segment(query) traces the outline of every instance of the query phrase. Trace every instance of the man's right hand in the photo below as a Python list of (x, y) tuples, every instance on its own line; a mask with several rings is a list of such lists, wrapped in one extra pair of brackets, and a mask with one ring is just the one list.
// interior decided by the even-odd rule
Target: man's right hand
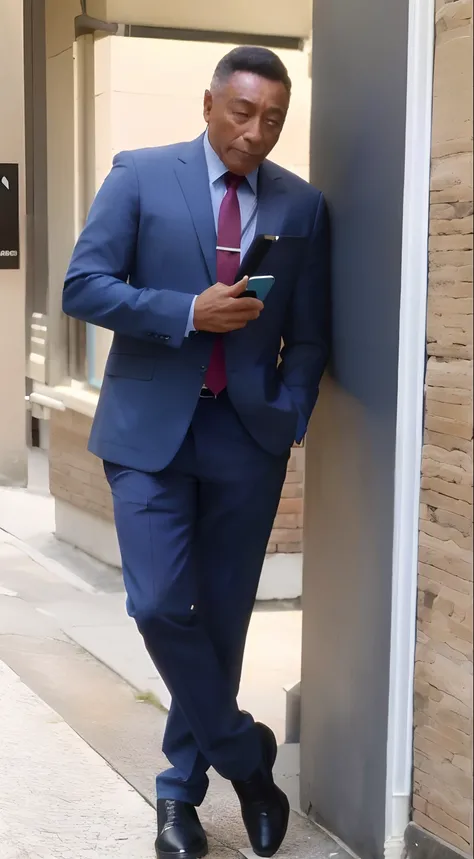
[(258, 318), (264, 307), (263, 303), (259, 299), (243, 296), (248, 284), (248, 276), (244, 278), (234, 285), (230, 286), (218, 283), (207, 289), (197, 297), (194, 308), (194, 327), (196, 331), (206, 331), (221, 334), (244, 328), (249, 322)]

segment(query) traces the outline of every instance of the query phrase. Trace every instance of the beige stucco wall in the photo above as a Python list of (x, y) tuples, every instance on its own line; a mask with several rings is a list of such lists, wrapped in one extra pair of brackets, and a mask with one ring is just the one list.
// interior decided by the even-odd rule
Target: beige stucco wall
[[(235, 46), (218, 43), (107, 37), (96, 40), (96, 115), (97, 187), (102, 182), (110, 167), (112, 156), (121, 150), (164, 145), (194, 138), (203, 131), (202, 103), (204, 91), (208, 86), (214, 69), (221, 57)], [(294, 86), (291, 108), (282, 137), (271, 158), (307, 179), (309, 171), (309, 152), (311, 85), (308, 55), (305, 51), (278, 50), (279, 55), (288, 67)]]
[(90, 14), (99, 14), (111, 21), (174, 28), (185, 28), (228, 32), (288, 36), (306, 38), (311, 29), (312, 5), (311, 0), (293, 0), (292, 4), (284, 0), (241, 0), (237, 3), (223, 3), (218, 0), (208, 0), (204, 3), (197, 3), (193, 0), (175, 0), (171, 3), (159, 3), (154, 0), (114, 0), (89, 0)]
[(23, 484), (26, 480), (25, 362), (25, 272), (26, 250), (25, 244), (24, 147), (24, 94), (23, 49), (23, 17), (22, 4), (16, 0), (3, 0), (1, 8), (0, 49), (0, 85), (2, 89), (0, 148), (0, 162), (20, 164), (20, 216), (21, 234), (20, 261), (21, 267), (19, 271), (0, 270), (0, 399), (3, 417), (0, 421), (0, 482)]
[[(118, 151), (150, 146), (158, 146), (193, 139), (205, 129), (202, 113), (203, 95), (218, 61), (233, 45), (148, 39), (107, 37), (97, 39), (95, 49), (95, 178), (97, 190), (110, 170), (113, 157)], [(290, 113), (281, 138), (271, 157), (276, 161), (304, 178), (309, 177), (309, 158), (311, 83), (307, 52), (291, 50), (278, 50), (279, 54), (289, 69), (294, 88)], [(96, 379), (101, 379), (112, 336), (103, 329), (96, 332), (96, 363), (92, 373)]]
[[(205, 128), (202, 114), (203, 93), (210, 83), (214, 68), (222, 57), (235, 46), (220, 43), (172, 41), (168, 40), (110, 38), (110, 47), (111, 125), (111, 140), (112, 152), (144, 146), (159, 146), (196, 137)], [(294, 89), (291, 107), (281, 140), (270, 157), (290, 170), (307, 178), (309, 169), (309, 147), (311, 91), (308, 56), (304, 51), (281, 50), (277, 52), (289, 70)]]
[(471, 853), (473, 842), (472, 799), (472, 738), (473, 599), (472, 506), (473, 469), (472, 448), (473, 424), (472, 365), (472, 258), (473, 236), (472, 141), (472, 1), (456, 0), (445, 3), (438, 0), (435, 60), (429, 290), (428, 309), (428, 356), (420, 524), (418, 642), (416, 660), (414, 806), (414, 821), (457, 848)]

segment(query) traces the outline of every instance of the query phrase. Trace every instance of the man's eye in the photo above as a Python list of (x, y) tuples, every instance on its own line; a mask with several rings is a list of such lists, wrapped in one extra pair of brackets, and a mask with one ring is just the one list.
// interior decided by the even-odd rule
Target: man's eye
[(247, 119), (248, 118), (248, 114), (242, 111), (236, 111), (234, 112), (235, 116), (236, 116), (243, 119)]

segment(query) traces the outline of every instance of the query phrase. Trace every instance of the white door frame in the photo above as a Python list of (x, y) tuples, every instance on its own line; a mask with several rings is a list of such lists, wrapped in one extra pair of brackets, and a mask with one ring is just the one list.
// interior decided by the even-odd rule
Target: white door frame
[(393, 577), (386, 800), (386, 830), (385, 855), (391, 859), (401, 859), (405, 831), (411, 816), (413, 749), (413, 703), (416, 627), (419, 509), (423, 432), (424, 381), (425, 375), (430, 173), (431, 154), (435, 0), (409, 0), (405, 171), (403, 217), (397, 424), (396, 439), (394, 540), (393, 545)]

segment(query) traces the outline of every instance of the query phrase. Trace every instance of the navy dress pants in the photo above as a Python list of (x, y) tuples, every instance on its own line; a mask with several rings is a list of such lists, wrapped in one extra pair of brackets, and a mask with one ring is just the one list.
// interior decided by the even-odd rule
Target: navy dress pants
[(226, 779), (245, 780), (260, 766), (261, 751), (253, 717), (240, 711), (236, 703), (246, 637), (267, 546), (284, 481), (289, 453), (277, 458), (263, 450), (246, 431), (224, 391), (217, 399), (200, 399), (190, 429), (176, 457), (167, 468), (158, 473), (145, 473), (110, 463), (103, 464), (113, 495), (116, 526), (122, 557), (128, 611), (137, 624), (151, 658), (171, 693), (172, 701), (163, 748), (172, 768), (157, 776), (157, 797), (185, 801), (197, 806), (204, 800), (208, 785), (207, 771), (211, 765)]

